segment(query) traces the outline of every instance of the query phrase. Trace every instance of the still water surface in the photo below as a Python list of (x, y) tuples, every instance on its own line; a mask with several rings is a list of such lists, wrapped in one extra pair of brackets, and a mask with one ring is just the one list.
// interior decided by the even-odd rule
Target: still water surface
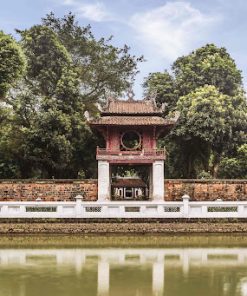
[(247, 241), (243, 238), (230, 238), (214, 237), (210, 239), (206, 237), (194, 237), (193, 238), (185, 237), (174, 238), (150, 237), (146, 239), (136, 237), (132, 239), (128, 237), (124, 238), (76, 238), (44, 237), (0, 238), (0, 296), (104, 296), (158, 296), (162, 295), (169, 296), (222, 296), (233, 296), (238, 295), (247, 296)]

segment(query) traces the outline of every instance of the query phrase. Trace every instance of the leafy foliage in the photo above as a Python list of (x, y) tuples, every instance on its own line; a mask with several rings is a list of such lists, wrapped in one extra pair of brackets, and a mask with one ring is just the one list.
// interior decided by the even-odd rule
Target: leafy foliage
[(4, 97), (11, 86), (16, 80), (22, 76), (25, 70), (26, 61), (20, 46), (17, 43), (11, 36), (7, 35), (0, 31), (0, 99)]
[(220, 162), (222, 158), (229, 157), (236, 152), (239, 146), (246, 143), (247, 119), (247, 115), (246, 97), (243, 90), (241, 72), (238, 70), (234, 61), (227, 52), (225, 48), (219, 48), (212, 44), (208, 44), (185, 56), (179, 57), (172, 65), (173, 77), (166, 71), (163, 73), (151, 73), (144, 83), (145, 89), (147, 93), (157, 90), (157, 102), (167, 102), (169, 112), (180, 111), (180, 117), (176, 126), (171, 135), (166, 138), (164, 142), (168, 151), (168, 158), (166, 166), (166, 173), (167, 177), (185, 178), (196, 177), (200, 177), (203, 171), (210, 175), (217, 177)]
[(152, 93), (155, 93), (156, 97), (156, 101), (159, 106), (162, 106), (163, 103), (165, 107), (165, 114), (167, 114), (175, 109), (177, 100), (178, 100), (178, 94), (176, 88), (175, 79), (166, 71), (162, 72), (164, 73), (158, 73), (160, 72), (150, 74), (145, 80), (144, 84), (143, 85), (147, 96), (152, 95)]
[[(86, 110), (94, 115), (97, 111), (95, 104), (104, 100), (107, 93), (119, 93), (128, 87), (136, 71), (137, 62), (141, 59), (130, 56), (128, 47), (120, 49), (111, 45), (109, 40), (96, 40), (89, 27), (83, 28), (76, 23), (74, 16), (70, 14), (60, 19), (51, 14), (43, 20), (42, 25), (37, 25), (23, 31), (17, 30), (21, 37), (20, 44), (27, 59), (27, 68), (25, 76), (11, 91), (6, 99), (6, 107), (0, 106), (1, 115), (8, 112), (9, 117), (1, 121), (0, 162), (0, 177), (72, 178), (83, 177), (91, 177), (96, 175), (96, 164), (95, 157), (96, 145), (102, 140), (93, 136), (86, 121), (84, 114)], [(9, 153), (5, 153), (6, 149)]]
[[(112, 37), (98, 40), (93, 36), (90, 26), (82, 27), (77, 23), (74, 15), (69, 14), (59, 19), (52, 13), (43, 18), (41, 24), (22, 31), (17, 30), (21, 38), (19, 44), (11, 37), (0, 31), (0, 98), (5, 100), (0, 104), (0, 178), (52, 178), (87, 178), (96, 176), (95, 149), (102, 140), (98, 135), (92, 133), (85, 117), (85, 111), (89, 111), (91, 117), (97, 115), (98, 110), (96, 105), (104, 103), (108, 96), (114, 94), (118, 95), (130, 86), (137, 72), (137, 65), (143, 58), (130, 55), (128, 46), (117, 48), (111, 44)], [(166, 177), (182, 178), (203, 177), (246, 178), (247, 156), (246, 150), (247, 114), (246, 98), (243, 90), (241, 73), (225, 48), (219, 48), (212, 44), (207, 44), (186, 56), (180, 57), (172, 64), (172, 75), (167, 71), (160, 73), (151, 73), (144, 82), (145, 93), (150, 96), (156, 91), (158, 106), (166, 105), (164, 115), (169, 115), (175, 111), (180, 111), (180, 117), (176, 126), (170, 135), (159, 142), (166, 146), (169, 155), (166, 164)], [(147, 177), (146, 170), (137, 172), (145, 179)]]
[(247, 144), (242, 144), (237, 150), (235, 157), (226, 157), (221, 160), (219, 167), (219, 176), (223, 178), (247, 178)]
[(241, 72), (238, 70), (234, 61), (223, 47), (219, 48), (212, 44), (207, 44), (186, 56), (182, 56), (175, 61), (172, 66), (173, 71), (176, 78), (176, 84), (180, 95), (186, 95), (200, 86), (209, 85), (214, 85), (221, 93), (228, 95), (234, 95), (242, 84)]
[(65, 46), (71, 57), (80, 81), (80, 86), (83, 91), (84, 101), (90, 102), (92, 106), (92, 102), (105, 101), (108, 95), (112, 93), (120, 94), (120, 93), (128, 88), (133, 78), (137, 72), (137, 63), (142, 61), (144, 57), (137, 57), (129, 55), (129, 48), (126, 44), (123, 48), (117, 48), (110, 44), (112, 37), (107, 39), (103, 38), (96, 40), (92, 34), (90, 26), (84, 27), (80, 27), (71, 13), (62, 18), (56, 18), (52, 12), (43, 19), (43, 25), (46, 26), (54, 32), (58, 37), (61, 43)]
[[(207, 172), (209, 168), (210, 155), (212, 157), (214, 162), (218, 157), (220, 159), (223, 153), (234, 148), (236, 143), (240, 140), (240, 136), (247, 127), (246, 101), (244, 96), (239, 94), (235, 97), (231, 97), (223, 94), (218, 91), (215, 86), (205, 86), (199, 88), (187, 95), (182, 97), (178, 100), (177, 107), (180, 112), (180, 118), (177, 126), (173, 133), (175, 137), (181, 137), (185, 142), (189, 142), (195, 145), (197, 152), (202, 151), (204, 152), (198, 155), (201, 155), (202, 163), (207, 155), (205, 168)], [(214, 164), (212, 164), (213, 175), (216, 175)], [(212, 153), (205, 154), (205, 147), (209, 147), (206, 149)], [(197, 155), (193, 155), (194, 161), (197, 157)]]
[(182, 136), (186, 138), (197, 137), (216, 148), (224, 142), (227, 143), (230, 139), (232, 142), (232, 131), (235, 126), (234, 126), (237, 122), (246, 120), (246, 114), (243, 109), (245, 101), (244, 97), (240, 100), (238, 97), (239, 104), (235, 106), (235, 98), (223, 94), (218, 91), (215, 86), (205, 86), (199, 88), (187, 95), (180, 98), (177, 103), (177, 108), (180, 112), (180, 117), (179, 122), (174, 133), (179, 136)]

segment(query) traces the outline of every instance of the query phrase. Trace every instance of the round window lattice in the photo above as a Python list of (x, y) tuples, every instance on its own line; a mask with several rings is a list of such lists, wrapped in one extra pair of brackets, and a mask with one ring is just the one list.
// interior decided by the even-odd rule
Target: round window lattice
[(124, 133), (123, 133), (121, 137), (121, 144), (124, 149), (129, 150), (137, 150), (141, 148), (141, 143), (142, 141), (140, 133), (139, 133), (135, 131), (128, 131)]

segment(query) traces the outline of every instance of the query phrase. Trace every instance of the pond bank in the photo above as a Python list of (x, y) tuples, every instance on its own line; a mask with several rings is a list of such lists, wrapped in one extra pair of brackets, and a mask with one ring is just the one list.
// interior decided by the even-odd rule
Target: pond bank
[(236, 220), (238, 219), (230, 220), (223, 219), (221, 220), (195, 220), (183, 219), (182, 221), (174, 220), (164, 221), (160, 220), (156, 221), (143, 221), (139, 220), (135, 221), (124, 220), (118, 221), (101, 220), (87, 221), (80, 220), (70, 221), (51, 220), (45, 221), (39, 220), (29, 220), (25, 219), (25, 221), (15, 220), (9, 220), (0, 220), (0, 234), (96, 234), (98, 235), (103, 234), (126, 234), (124, 235), (133, 234), (169, 234), (202, 233), (247, 233), (247, 219)]
[(1, 234), (0, 239), (0, 249), (9, 248), (28, 248), (26, 249), (35, 248), (61, 248), (65, 249), (70, 248), (129, 248), (147, 248), (151, 247), (160, 248), (197, 248), (240, 247), (247, 247), (247, 236), (242, 235), (241, 233), (229, 234), (196, 234), (176, 234), (169, 234), (164, 235), (156, 234), (140, 235), (132, 234), (128, 235), (114, 234), (105, 235), (91, 234), (73, 234), (75, 235), (67, 234)]

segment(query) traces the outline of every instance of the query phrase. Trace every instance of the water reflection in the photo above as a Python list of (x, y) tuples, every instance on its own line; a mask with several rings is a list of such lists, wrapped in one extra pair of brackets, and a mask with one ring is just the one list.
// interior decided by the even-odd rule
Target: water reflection
[(209, 295), (214, 296), (227, 295), (231, 296), (236, 295), (247, 296), (247, 248), (89, 248), (85, 249), (0, 249), (0, 296), (41, 296), (86, 295), (111, 296), (116, 295), (120, 296), (175, 295), (194, 295), (199, 296)]

